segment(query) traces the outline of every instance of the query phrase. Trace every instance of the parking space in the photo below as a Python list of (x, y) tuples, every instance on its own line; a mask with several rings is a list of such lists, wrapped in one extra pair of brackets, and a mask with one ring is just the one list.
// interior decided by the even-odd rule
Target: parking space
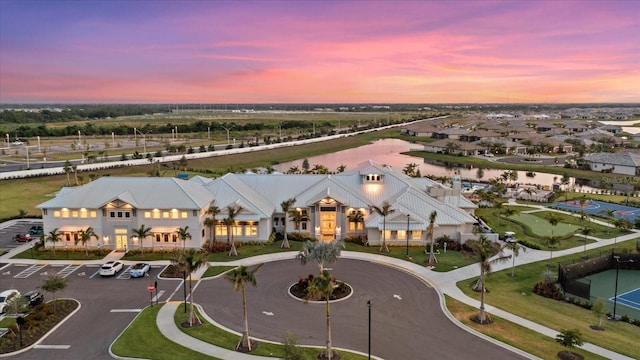
[[(23, 243), (15, 241), (16, 235), (21, 234), (21, 235), (28, 234), (32, 226), (42, 226), (42, 220), (20, 220), (15, 223), (9, 226), (0, 229), (0, 248), (2, 248), (10, 250), (23, 244)], [(40, 236), (39, 234), (31, 234), (31, 242), (39, 240)]]
[[(126, 280), (131, 279), (134, 281), (139, 279), (131, 278), (130, 273), (131, 265), (127, 265), (124, 269), (114, 276), (110, 277), (103, 277), (99, 276), (100, 264), (82, 264), (78, 263), (70, 264), (50, 264), (40, 263), (38, 264), (10, 264), (5, 266), (0, 269), (0, 283), (2, 283), (2, 288), (6, 288), (5, 284), (9, 282), (9, 278), (17, 279), (36, 278), (41, 278), (49, 275), (56, 274), (66, 278), (80, 278), (85, 277), (89, 279), (106, 280)], [(148, 273), (142, 278), (156, 278), (161, 273), (165, 266), (159, 265), (152, 265)]]

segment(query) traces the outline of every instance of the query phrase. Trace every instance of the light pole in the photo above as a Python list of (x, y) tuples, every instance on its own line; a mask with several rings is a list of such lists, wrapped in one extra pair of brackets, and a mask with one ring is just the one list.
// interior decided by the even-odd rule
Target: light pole
[(145, 153), (147, 152), (146, 147), (146, 134), (148, 134), (152, 132), (152, 130), (149, 131), (145, 133), (140, 132), (137, 128), (134, 128), (134, 134), (135, 136), (136, 132), (140, 134), (143, 138), (143, 152)]
[(406, 240), (406, 257), (409, 258), (409, 234), (410, 220), (410, 216), (411, 215), (407, 214), (407, 223)]
[(371, 300), (369, 300), (367, 301), (368, 311), (368, 359), (370, 360), (371, 358), (371, 307), (372, 305)]
[(615, 259), (616, 263), (616, 276), (614, 294), (614, 301), (613, 316), (613, 320), (617, 320), (616, 312), (617, 304), (618, 285), (619, 269), (619, 264), (622, 263), (627, 263), (634, 262), (634, 260), (632, 259), (621, 261), (620, 260), (620, 256), (615, 256), (614, 254), (613, 258)]

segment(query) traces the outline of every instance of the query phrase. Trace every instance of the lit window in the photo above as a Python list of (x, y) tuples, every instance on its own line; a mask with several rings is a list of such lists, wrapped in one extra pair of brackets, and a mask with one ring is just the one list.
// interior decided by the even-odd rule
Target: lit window
[(422, 231), (419, 230), (415, 230), (411, 232), (411, 239), (414, 240), (420, 240), (422, 237)]
[(56, 219), (57, 218), (61, 217), (61, 212), (59, 211), (54, 211), (53, 215)]
[(163, 219), (168, 219), (170, 217), (169, 212), (165, 211), (164, 211), (162, 215)]
[(91, 210), (93, 211), (90, 211), (90, 217), (92, 218), (96, 218), (97, 216), (97, 212), (95, 210)]
[(145, 211), (144, 214), (144, 218), (147, 219), (151, 218), (151, 212), (149, 211)]
[(71, 217), (76, 218), (80, 217), (79, 216), (79, 212), (76, 210), (75, 210), (71, 212)]
[(80, 217), (82, 218), (86, 218), (88, 217), (88, 213), (86, 209), (81, 209), (80, 212)]
[(160, 219), (160, 212), (158, 211), (154, 211), (153, 214), (153, 218), (156, 219)]
[(64, 218), (68, 218), (69, 216), (69, 210), (67, 209), (62, 209), (62, 217)]
[(171, 211), (171, 218), (173, 219), (177, 219), (179, 218), (178, 214), (179, 215), (177, 211)]
[(188, 216), (188, 212), (184, 211), (182, 212), (181, 213), (181, 217), (182, 219), (186, 219)]
[(250, 225), (245, 225), (245, 235), (248, 236), (254, 237), (257, 236), (257, 226), (254, 224), (248, 224)]
[(232, 226), (232, 234), (235, 236), (241, 236), (243, 235), (242, 230), (242, 225), (238, 224), (236, 224)]

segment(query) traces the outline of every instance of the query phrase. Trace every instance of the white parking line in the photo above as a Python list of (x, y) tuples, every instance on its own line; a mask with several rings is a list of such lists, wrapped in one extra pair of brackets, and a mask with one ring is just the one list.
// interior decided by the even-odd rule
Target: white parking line
[(35, 345), (34, 348), (37, 349), (58, 349), (65, 350), (70, 348), (70, 345)]
[(110, 312), (113, 313), (127, 313), (136, 312), (140, 312), (143, 310), (141, 309), (111, 309)]
[(98, 275), (100, 271), (99, 269), (88, 278), (92, 278), (90, 279), (94, 278), (97, 274)]

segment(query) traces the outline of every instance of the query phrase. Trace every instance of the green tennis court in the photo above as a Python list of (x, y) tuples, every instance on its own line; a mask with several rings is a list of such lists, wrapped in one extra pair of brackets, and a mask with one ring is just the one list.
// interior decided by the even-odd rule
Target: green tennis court
[[(627, 315), (633, 319), (640, 319), (640, 308), (635, 306), (634, 301), (626, 301), (625, 294), (635, 294), (634, 290), (640, 289), (640, 270), (628, 270), (620, 269), (618, 276), (618, 283), (617, 292), (618, 296), (616, 310), (616, 315)], [(616, 269), (610, 269), (605, 271), (588, 276), (578, 281), (585, 282), (591, 281), (590, 296), (590, 301), (596, 301), (599, 297), (605, 300), (607, 311), (612, 312), (614, 306), (616, 275)]]
[(536, 235), (543, 237), (548, 237), (552, 235), (552, 230), (554, 236), (564, 236), (578, 232), (579, 226), (560, 222), (554, 227), (545, 219), (532, 214), (520, 213), (511, 217), (510, 219), (527, 225)]

